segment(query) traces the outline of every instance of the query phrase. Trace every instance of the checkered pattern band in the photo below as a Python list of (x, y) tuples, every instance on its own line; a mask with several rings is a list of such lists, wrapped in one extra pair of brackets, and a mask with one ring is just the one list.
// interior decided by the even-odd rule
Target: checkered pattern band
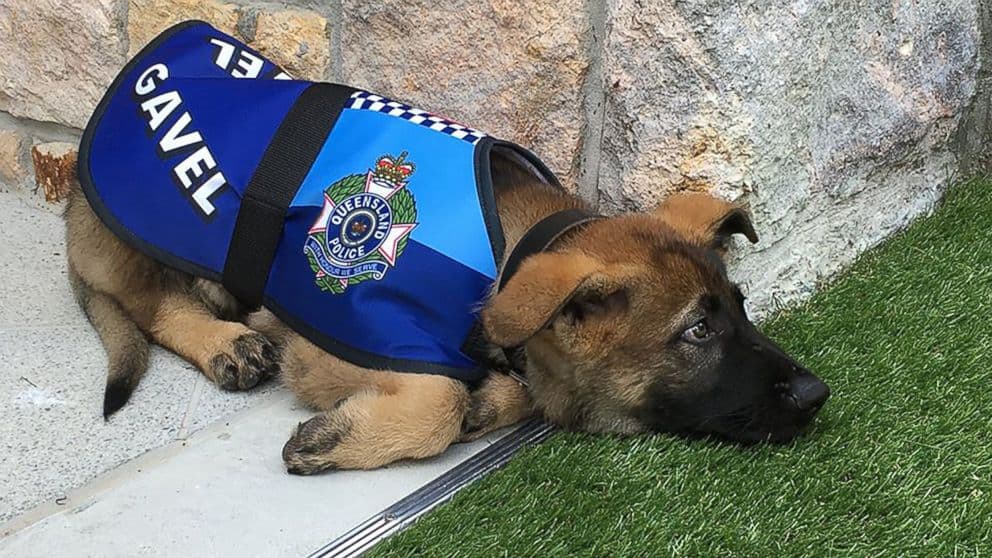
[(351, 95), (351, 109), (370, 110), (401, 118), (468, 142), (474, 144), (487, 135), (484, 133), (438, 116), (433, 115), (426, 111), (364, 91), (357, 91)]

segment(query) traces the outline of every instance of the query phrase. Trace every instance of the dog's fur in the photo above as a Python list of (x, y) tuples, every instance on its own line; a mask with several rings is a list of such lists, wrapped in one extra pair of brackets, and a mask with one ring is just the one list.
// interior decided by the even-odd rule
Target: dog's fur
[[(297, 428), (282, 451), (289, 472), (306, 474), (333, 468), (375, 468), (400, 459), (434, 456), (456, 441), (470, 440), (539, 412), (563, 427), (598, 432), (632, 433), (645, 431), (712, 432), (742, 439), (790, 439), (809, 418), (759, 418), (756, 402), (748, 400), (750, 425), (710, 427), (707, 421), (743, 413), (744, 403), (721, 410), (703, 395), (719, 387), (731, 352), (723, 343), (716, 350), (683, 341), (686, 330), (715, 304), (758, 351), (756, 334), (744, 315), (738, 290), (728, 281), (720, 259), (727, 236), (739, 232), (757, 241), (747, 214), (734, 205), (700, 194), (675, 194), (652, 213), (630, 214), (599, 220), (567, 234), (549, 250), (526, 259), (509, 284), (486, 303), (480, 314), (496, 368), (508, 366), (499, 348), (523, 345), (529, 388), (496, 370), (474, 387), (443, 376), (362, 369), (320, 350), (263, 309), (247, 315), (221, 286), (165, 267), (125, 245), (99, 221), (77, 187), (72, 191), (66, 212), (69, 273), (78, 300), (99, 333), (108, 354), (109, 368), (104, 404), (105, 417), (123, 407), (148, 364), (149, 340), (180, 354), (224, 390), (248, 390), (280, 370), (283, 380), (301, 400), (321, 412)], [(493, 162), (498, 207), (508, 253), (531, 225), (558, 210), (584, 206), (579, 198), (550, 189), (498, 155)]]

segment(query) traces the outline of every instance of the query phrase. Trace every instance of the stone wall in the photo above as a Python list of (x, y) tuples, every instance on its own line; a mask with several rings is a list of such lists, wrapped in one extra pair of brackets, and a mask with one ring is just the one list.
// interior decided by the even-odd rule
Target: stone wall
[(0, 184), (26, 191), (55, 204), (63, 197), (66, 170), (75, 159), (74, 146), (99, 96), (128, 57), (164, 27), (189, 17), (206, 20), (254, 46), (297, 76), (344, 82), (402, 99), (531, 147), (557, 172), (567, 186), (608, 212), (651, 208), (670, 191), (705, 190), (751, 205), (762, 242), (755, 247), (741, 246), (732, 273), (746, 284), (758, 312), (803, 296), (866, 249), (932, 208), (950, 181), (962, 173), (985, 169), (991, 72), (980, 63), (989, 57), (990, 8), (982, 0), (654, 0), (646, 3), (627, 0), (435, 0), (300, 0), (287, 2), (200, 0), (0, 0)]

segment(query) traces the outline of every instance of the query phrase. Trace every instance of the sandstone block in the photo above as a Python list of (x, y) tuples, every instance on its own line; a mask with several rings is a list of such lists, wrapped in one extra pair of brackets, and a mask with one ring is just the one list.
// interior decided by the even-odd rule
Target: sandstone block
[(16, 1), (0, 3), (0, 90), (0, 109), (16, 116), (82, 128), (102, 94), (124, 62), (126, 41), (118, 30), (123, 6), (118, 0), (95, 0), (84, 2), (69, 0), (47, 0), (43, 2)]
[(327, 20), (314, 11), (295, 9), (273, 9), (267, 6), (258, 8), (248, 5), (239, 5), (219, 0), (130, 0), (128, 18), (129, 54), (133, 55), (163, 30), (181, 21), (192, 19), (205, 21), (222, 31), (237, 37), (257, 49), (292, 75), (306, 79), (325, 79), (330, 62), (330, 44), (327, 34)]
[(290, 9), (279, 11), (250, 11), (242, 15), (242, 23), (248, 18), (255, 18), (254, 24), (249, 26), (241, 25), (242, 32), (253, 28), (252, 36), (243, 36), (250, 44), (278, 64), (292, 76), (303, 79), (318, 80), (325, 80), (330, 66), (330, 41), (328, 35), (327, 20), (314, 12)]
[(591, 39), (591, 24), (583, 1), (565, 0), (552, 4), (535, 0), (452, 1), (439, 8), (435, 2), (392, 0), (371, 3), (357, 0), (344, 0), (342, 47), (344, 81), (430, 110), (533, 149), (569, 185), (578, 171), (583, 125), (582, 91), (590, 64), (586, 46)]
[(238, 21), (238, 7), (233, 4), (216, 0), (129, 0), (127, 30), (129, 43), (128, 50), (129, 57), (133, 56), (162, 31), (175, 24), (185, 20), (195, 19), (204, 21), (229, 34), (235, 34)]
[(816, 284), (849, 263), (861, 250), (876, 243), (934, 205), (957, 166), (951, 136), (976, 90), (980, 41), (978, 1), (876, 2), (861, 0), (843, 3), (688, 0), (642, 3), (608, 0), (603, 68), (607, 94), (599, 191), (601, 210), (652, 208), (667, 192), (685, 189), (709, 190), (750, 205), (761, 242), (733, 271), (749, 286), (754, 307), (762, 311), (811, 291)]

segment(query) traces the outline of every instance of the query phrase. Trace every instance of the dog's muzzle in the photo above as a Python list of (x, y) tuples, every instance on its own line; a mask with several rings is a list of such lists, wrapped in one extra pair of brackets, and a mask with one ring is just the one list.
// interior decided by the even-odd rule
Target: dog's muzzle
[(812, 414), (819, 410), (830, 396), (830, 389), (823, 381), (807, 371), (790, 379), (783, 394), (786, 405), (795, 410)]

